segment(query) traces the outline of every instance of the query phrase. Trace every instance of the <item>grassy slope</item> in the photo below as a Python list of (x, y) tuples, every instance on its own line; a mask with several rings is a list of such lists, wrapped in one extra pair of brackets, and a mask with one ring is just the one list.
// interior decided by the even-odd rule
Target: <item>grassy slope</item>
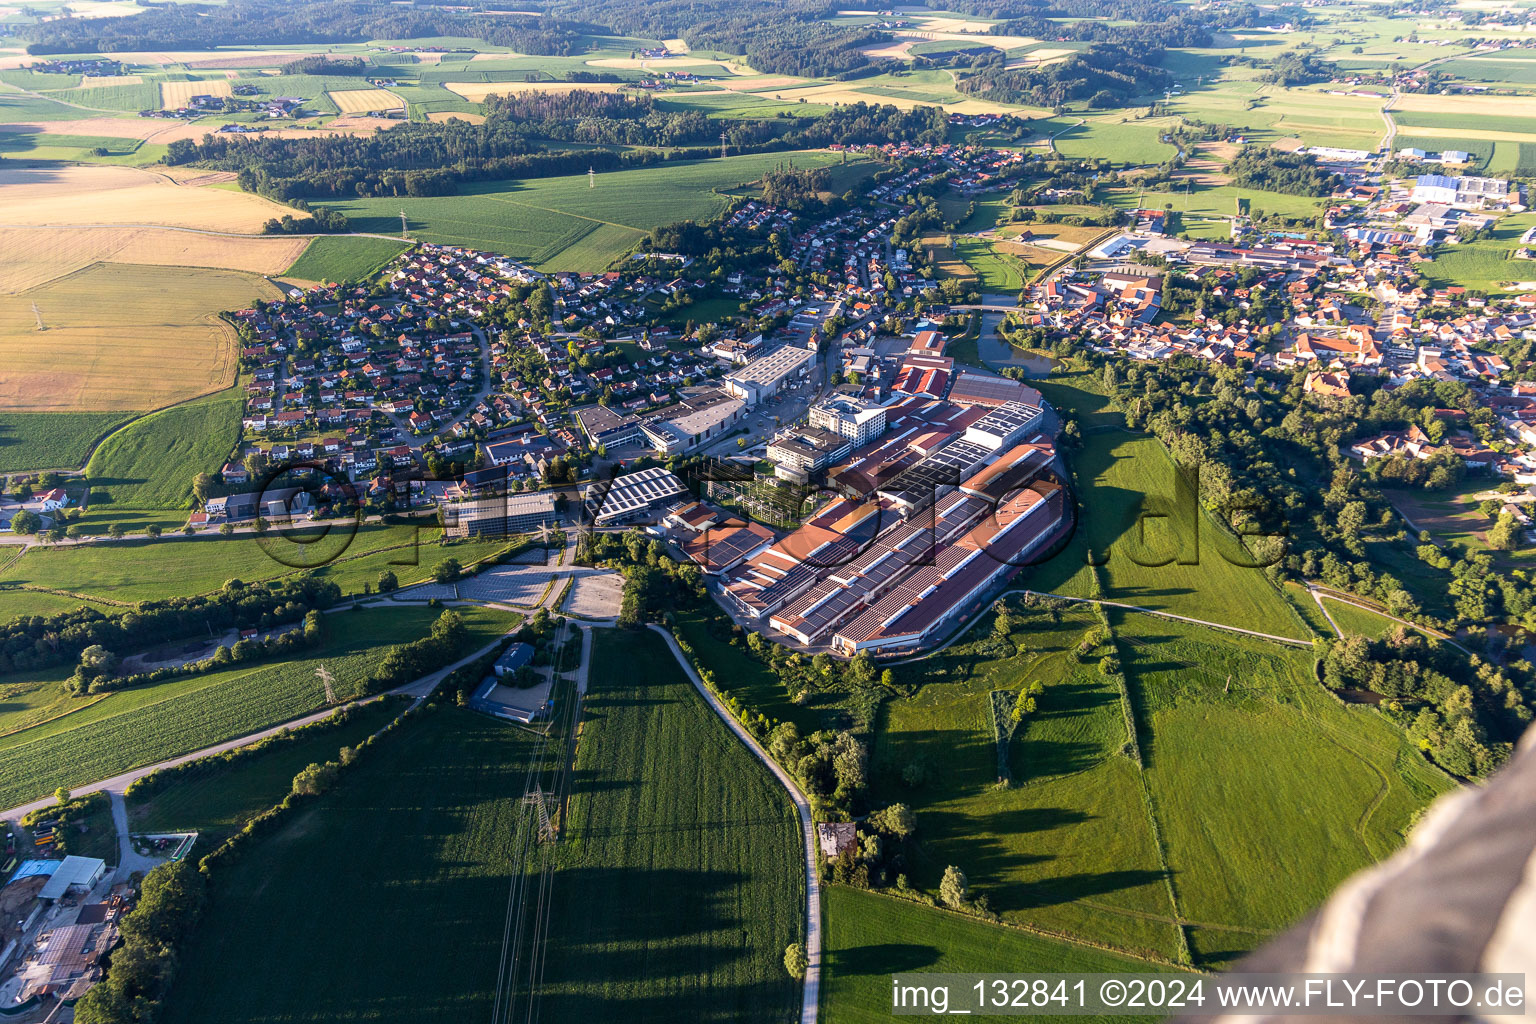
[(683, 675), (658, 635), (597, 632), (569, 815), (570, 833), (556, 878), (542, 1014), (552, 1020), (673, 1021), (683, 1007), (689, 1020), (780, 1021), (793, 1016), (801, 993), (781, 966), (785, 944), (803, 939), (803, 891), (799, 831), (793, 806), (776, 782), (704, 704)]
[[(1159, 969), (1144, 962), (951, 913), (842, 886), (824, 889), (825, 938), (821, 1018), (829, 1024), (882, 1024), (891, 1020), (890, 974), (915, 971), (948, 973), (1109, 972), (1143, 972)], [(1119, 1015), (1101, 1018), (1076, 1016), (1073, 1021), (1142, 1019)]]
[[(237, 667), (120, 691), (52, 721), (0, 737), (0, 806), (36, 797), (62, 786), (73, 786), (110, 777), (129, 769), (199, 749), (298, 717), (324, 705), (324, 690), (315, 672), (322, 665), (332, 672), (337, 697), (352, 696), (378, 661), (382, 647), (424, 636), (440, 611), (428, 608), (388, 608), (338, 612), (325, 617), (327, 636), (319, 647), (306, 650), (301, 658), (249, 667)], [(514, 623), (518, 616), (477, 608), (462, 609), (469, 635), (462, 650), (466, 653), (488, 643)], [(49, 672), (50, 679), (68, 674)]]
[(92, 488), (90, 506), (114, 509), (181, 509), (192, 498), (191, 483), (198, 472), (216, 473), (239, 439), (243, 396), (234, 388), (135, 420), (103, 441), (91, 458), (85, 472)]
[[(441, 708), (393, 733), (341, 779), (335, 789), (254, 848), (217, 883), (209, 911), (186, 951), (177, 984), (161, 1018), (166, 1024), (210, 1021), (358, 1021), (444, 1024), (490, 1018), (507, 894), (530, 734), (458, 708)], [(239, 968), (259, 962), (261, 971)]]

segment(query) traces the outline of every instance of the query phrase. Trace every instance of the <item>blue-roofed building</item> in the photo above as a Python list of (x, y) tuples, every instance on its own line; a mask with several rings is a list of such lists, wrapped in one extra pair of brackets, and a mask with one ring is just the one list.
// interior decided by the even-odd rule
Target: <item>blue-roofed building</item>
[(513, 675), (521, 668), (531, 663), (534, 653), (534, 649), (531, 645), (524, 643), (514, 643), (505, 650), (494, 663), (493, 670), (498, 677), (505, 677)]

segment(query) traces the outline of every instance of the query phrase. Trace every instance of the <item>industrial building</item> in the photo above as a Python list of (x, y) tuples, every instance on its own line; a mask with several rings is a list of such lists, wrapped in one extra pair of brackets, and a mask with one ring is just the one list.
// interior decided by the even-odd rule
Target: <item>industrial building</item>
[(803, 376), (816, 361), (816, 353), (814, 348), (784, 345), (745, 365), (742, 369), (727, 375), (724, 379), (725, 390), (734, 397), (741, 399), (750, 407), (778, 392), (786, 381), (796, 375)]
[(644, 437), (657, 452), (664, 455), (682, 454), (720, 437), (745, 416), (749, 403), (731, 393), (729, 389), (707, 388), (685, 396), (676, 403), (654, 414), (640, 425)]
[(595, 525), (601, 527), (625, 524), (643, 519), (688, 497), (689, 493), (682, 481), (670, 471), (660, 467), (652, 467), (605, 482), (590, 484), (586, 492), (586, 508)]
[(1413, 201), (1420, 203), (1430, 203), (1448, 205), (1482, 205), (1489, 201), (1503, 201), (1510, 195), (1510, 183), (1504, 179), (1466, 176), (1462, 177), (1442, 175), (1420, 175), (1416, 179), (1412, 194)]
[(45, 900), (59, 900), (73, 891), (90, 891), (106, 876), (106, 865), (102, 859), (76, 856), (71, 855), (64, 858), (39, 893), (37, 898)]
[(555, 509), (555, 493), (545, 491), (529, 493), (511, 493), (459, 502), (448, 502), (440, 505), (440, 515), (446, 536), (460, 538), (474, 536), (494, 537), (523, 532), (558, 523), (561, 517)]
[(1043, 406), (1042, 394), (1036, 389), (1008, 378), (982, 373), (968, 369), (961, 369), (956, 374), (947, 398), (949, 402), (964, 405), (977, 405), (995, 407), (1010, 402), (1020, 402), (1028, 405)]
[(805, 474), (817, 473), (851, 453), (854, 442), (832, 431), (812, 426), (793, 428), (780, 434), (767, 447), (766, 456), (780, 468), (791, 467)]
[(1009, 402), (995, 408), (965, 430), (964, 440), (998, 451), (1011, 446), (1024, 436), (1037, 430), (1043, 419), (1043, 411), (1040, 407), (1016, 402)]
[(575, 410), (575, 418), (594, 449), (600, 446), (617, 447), (643, 441), (640, 419), (636, 416), (619, 414), (601, 405), (595, 405)]

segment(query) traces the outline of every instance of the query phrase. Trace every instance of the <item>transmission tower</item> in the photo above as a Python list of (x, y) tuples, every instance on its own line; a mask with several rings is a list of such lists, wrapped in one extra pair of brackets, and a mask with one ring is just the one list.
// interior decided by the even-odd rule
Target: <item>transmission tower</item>
[(588, 177), (589, 175), (589, 189), (595, 188), (595, 168), (589, 166)]
[(556, 838), (554, 829), (548, 813), (548, 809), (541, 786), (536, 783), (533, 792), (525, 795), (522, 800), (526, 804), (531, 804), (537, 807), (539, 822), (539, 837), (541, 842), (551, 842)]
[(401, 239), (408, 238), (408, 228), (406, 211), (403, 208), (400, 212), (401, 224)]
[(316, 675), (321, 681), (324, 687), (327, 704), (335, 704), (335, 698), (333, 690), (334, 675), (322, 664), (316, 671)]
[(727, 135), (723, 130), (720, 135), (721, 147), (721, 158), (724, 159), (727, 154)]
[(47, 330), (41, 311), (37, 304), (33, 301), (31, 308), (37, 322), (36, 330), (43, 331)]

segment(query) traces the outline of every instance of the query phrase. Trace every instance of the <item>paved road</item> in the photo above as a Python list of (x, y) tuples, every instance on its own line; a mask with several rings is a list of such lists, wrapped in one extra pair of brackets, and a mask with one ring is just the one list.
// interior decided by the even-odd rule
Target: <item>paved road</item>
[(670, 633), (660, 626), (651, 624), (650, 628), (662, 636), (687, 676), (709, 705), (733, 732), (769, 769), (787, 791), (797, 808), (803, 832), (806, 875), (806, 948), (808, 956), (808, 966), (804, 984), (801, 1024), (815, 1024), (818, 1019), (822, 929), (819, 883), (816, 868), (816, 836), (809, 803), (795, 782), (702, 682)]

